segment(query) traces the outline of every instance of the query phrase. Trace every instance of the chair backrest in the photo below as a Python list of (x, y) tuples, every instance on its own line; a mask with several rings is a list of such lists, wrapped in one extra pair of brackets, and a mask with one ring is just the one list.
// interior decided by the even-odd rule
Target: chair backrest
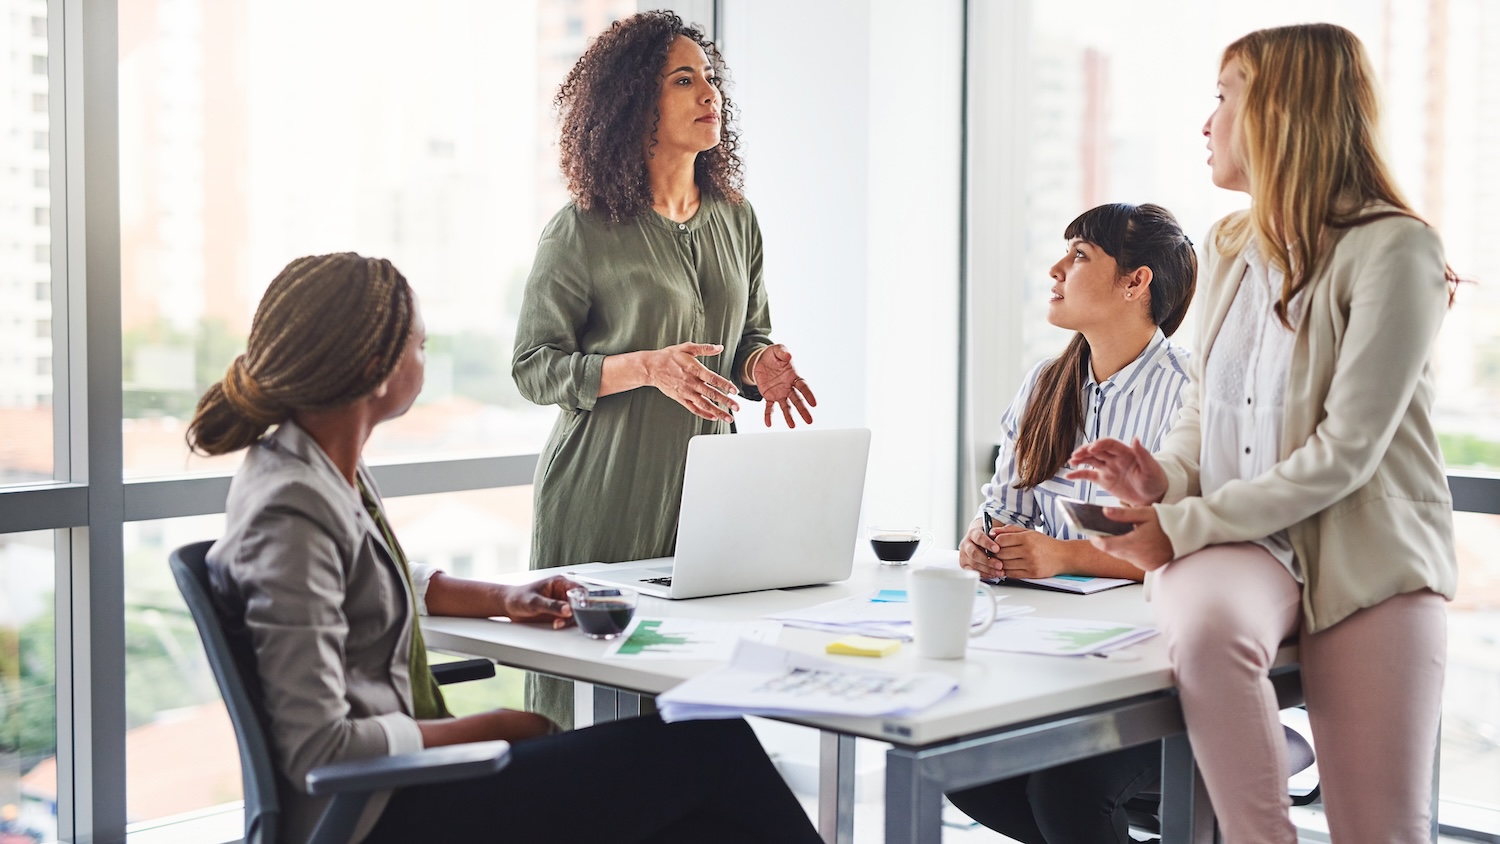
[(174, 577), (199, 632), (209, 662), (235, 731), (240, 754), (244, 794), (245, 844), (275, 844), (280, 810), (275, 769), (263, 725), (251, 689), (258, 688), (250, 655), (242, 654), (238, 660), (213, 600), (205, 558), (212, 542), (187, 544), (171, 553), (169, 562)]

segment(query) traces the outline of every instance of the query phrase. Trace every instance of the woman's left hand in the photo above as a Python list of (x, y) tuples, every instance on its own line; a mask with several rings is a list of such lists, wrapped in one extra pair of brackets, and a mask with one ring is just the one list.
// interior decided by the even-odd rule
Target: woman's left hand
[(508, 587), (503, 602), (504, 615), (514, 622), (551, 622), (554, 629), (565, 627), (573, 621), (572, 612), (566, 591), (577, 586), (576, 582), (562, 576), (553, 576), (539, 581)]
[(1136, 528), (1131, 532), (1117, 536), (1091, 539), (1091, 544), (1103, 552), (1124, 560), (1145, 571), (1150, 571), (1161, 567), (1175, 558), (1172, 543), (1162, 529), (1153, 506), (1135, 507), (1106, 507), (1103, 512), (1109, 519), (1136, 524)]
[(994, 555), (1002, 566), (1004, 577), (1036, 579), (1051, 577), (1061, 573), (1067, 568), (1065, 559), (1066, 547), (1064, 542), (1041, 532), (1012, 525), (996, 526), (990, 535), (1000, 547), (1000, 551)]
[(753, 374), (755, 384), (765, 402), (765, 426), (771, 428), (773, 407), (780, 406), (788, 428), (795, 428), (795, 422), (790, 408), (794, 405), (805, 422), (811, 424), (813, 420), (808, 407), (816, 407), (817, 401), (806, 380), (799, 376), (792, 364), (792, 355), (782, 343), (768, 346), (757, 358)]

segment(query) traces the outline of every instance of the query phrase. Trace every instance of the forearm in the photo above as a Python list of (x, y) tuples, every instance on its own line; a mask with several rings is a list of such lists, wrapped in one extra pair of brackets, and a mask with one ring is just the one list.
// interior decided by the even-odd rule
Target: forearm
[(419, 721), (418, 725), (425, 748), (495, 740), (518, 741), (551, 734), (557, 729), (548, 719), (533, 713), (502, 709), (459, 718)]
[(1144, 579), (1144, 571), (1129, 562), (1106, 553), (1096, 548), (1087, 540), (1065, 540), (1065, 546), (1068, 550), (1068, 561), (1063, 573), (1103, 577), (1129, 579), (1140, 582)]
[(504, 615), (509, 587), (502, 584), (471, 580), (449, 576), (441, 572), (435, 572), (429, 580), (426, 595), (426, 605), (428, 615), (479, 618), (486, 618)]
[(602, 397), (635, 389), (652, 384), (649, 368), (650, 355), (655, 353), (648, 351), (641, 351), (606, 356), (603, 361), (602, 375), (599, 388), (598, 396)]

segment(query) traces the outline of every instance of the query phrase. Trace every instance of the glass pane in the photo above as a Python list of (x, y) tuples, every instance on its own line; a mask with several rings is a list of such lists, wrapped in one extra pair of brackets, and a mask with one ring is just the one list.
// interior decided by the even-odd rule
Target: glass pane
[(217, 538), (223, 532), (224, 516), (214, 515), (124, 524), (125, 565), (127, 817), (131, 823), (153, 821), (241, 799), (242, 793), (238, 752), (232, 728), (192, 620), (169, 571), (166, 558), (172, 549), (194, 541)]
[(0, 329), (0, 460), (0, 485), (53, 479), (53, 356), (52, 327), (48, 57), (46, 3), (14, 4), (0, 20), (0, 38), (7, 47), (2, 78), (8, 92), (0, 108), (0, 195), (6, 198), (0, 205)]
[(1460, 512), (1456, 516), (1460, 575), (1457, 599), (1449, 605), (1449, 650), (1444, 702), (1441, 787), (1444, 798), (1500, 810), (1500, 549), (1500, 516)]
[(0, 534), (0, 842), (20, 844), (55, 840), (57, 832), (56, 686), (55, 673), (54, 534), (48, 530), (30, 533)]
[(559, 183), (550, 97), (590, 36), (635, 7), (633, 0), (452, 1), (437, 15), (421, 3), (370, 5), (359, 0), (123, 0), (120, 4), (120, 121), (125, 470), (128, 477), (233, 466), (238, 456), (213, 461), (186, 457), (182, 436), (197, 397), (242, 349), (254, 306), (274, 274), (297, 255), (348, 250), (391, 258), (422, 298), (429, 331), (427, 387), (417, 407), (374, 442), (372, 456), (538, 452), (556, 412), (524, 402), (510, 380), (510, 348), (522, 288), (541, 228), (566, 199)]

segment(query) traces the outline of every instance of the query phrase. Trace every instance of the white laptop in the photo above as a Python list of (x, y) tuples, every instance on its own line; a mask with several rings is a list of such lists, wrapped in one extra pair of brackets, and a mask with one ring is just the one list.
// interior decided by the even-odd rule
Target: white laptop
[(689, 442), (675, 556), (612, 564), (592, 564), (559, 572), (582, 580), (630, 587), (651, 596), (681, 599), (818, 584), (848, 579), (852, 570), (870, 441), (869, 429), (848, 429), (695, 436)]

